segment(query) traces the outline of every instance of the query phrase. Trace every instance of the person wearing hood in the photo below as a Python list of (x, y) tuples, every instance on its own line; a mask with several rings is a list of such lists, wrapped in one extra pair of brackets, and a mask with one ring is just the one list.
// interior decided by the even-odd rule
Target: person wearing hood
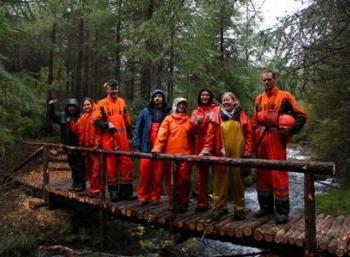
[[(79, 142), (77, 134), (70, 132), (68, 126), (68, 122), (76, 122), (80, 115), (79, 105), (77, 99), (71, 98), (67, 100), (64, 111), (59, 112), (55, 110), (55, 104), (58, 103), (58, 99), (53, 99), (48, 102), (48, 109), (50, 118), (56, 123), (60, 125), (60, 134), (62, 143), (66, 145), (77, 146)], [(85, 190), (85, 172), (82, 158), (80, 152), (75, 150), (69, 150), (67, 153), (68, 163), (71, 168), (72, 172), (72, 179), (73, 181), (72, 186), (72, 190), (76, 191), (80, 191)]]
[[(170, 113), (170, 109), (166, 101), (163, 91), (159, 89), (156, 89), (151, 93), (149, 105), (144, 108), (141, 111), (134, 127), (133, 134), (133, 148), (139, 151), (146, 153), (150, 152), (155, 143), (160, 126), (165, 117)], [(159, 160), (141, 159), (139, 167), (140, 173), (139, 183), (137, 191), (139, 204), (143, 205), (149, 202), (153, 204), (158, 204), (162, 191), (163, 174), (164, 172), (163, 161)]]
[[(70, 122), (68, 123), (70, 131), (77, 134), (79, 141), (79, 145), (83, 147), (94, 148), (99, 148), (101, 144), (101, 135), (99, 130), (93, 125), (93, 121), (92, 114), (96, 106), (93, 100), (89, 97), (85, 97), (82, 101), (83, 111), (83, 115), (79, 118), (77, 122)], [(100, 155), (97, 153), (92, 153), (88, 152), (83, 156), (85, 166), (86, 176), (89, 182), (89, 188), (86, 194), (90, 197), (95, 197), (99, 196), (100, 190)]]
[[(213, 93), (208, 89), (201, 89), (198, 95), (198, 105), (196, 109), (192, 112), (192, 116), (197, 118), (199, 125), (198, 132), (196, 136), (194, 154), (198, 154), (202, 151), (207, 134), (208, 126), (212, 118), (220, 113), (220, 106), (213, 102)], [(197, 172), (196, 176), (197, 180), (197, 184), (198, 200), (197, 204), (196, 211), (204, 211), (208, 209), (208, 173), (209, 167), (207, 163), (202, 163), (197, 165)], [(215, 133), (214, 138), (212, 138), (213, 142), (220, 142), (220, 138), (219, 129), (213, 133)], [(219, 149), (213, 151), (220, 151), (220, 146)]]
[[(125, 100), (119, 97), (120, 86), (117, 80), (112, 79), (107, 82), (106, 87), (107, 96), (98, 102), (95, 110), (93, 113), (93, 120), (94, 126), (100, 130), (101, 134), (101, 145), (103, 150), (120, 151), (129, 151), (128, 133), (127, 132), (131, 126), (131, 120), (127, 108)], [(126, 156), (117, 156), (109, 153), (106, 157), (106, 170), (108, 189), (110, 196), (110, 200), (114, 202), (120, 200), (127, 200), (131, 199), (133, 195), (132, 178), (132, 162), (130, 157)]]
[[(191, 116), (186, 113), (188, 100), (184, 98), (175, 98), (173, 103), (172, 110), (173, 112), (164, 119), (160, 127), (155, 144), (151, 151), (154, 154), (162, 153), (171, 154), (184, 155), (193, 153), (193, 137), (192, 135), (196, 128), (195, 122), (191, 120)], [(183, 212), (187, 210), (189, 202), (189, 195), (191, 184), (190, 178), (191, 164), (186, 162), (179, 163), (179, 170), (174, 183), (176, 194), (176, 201), (174, 204), (176, 207), (176, 211)], [(165, 161), (164, 165), (168, 197), (168, 203), (169, 209), (173, 209), (173, 197), (171, 190), (171, 174), (169, 173), (171, 170), (171, 161)]]

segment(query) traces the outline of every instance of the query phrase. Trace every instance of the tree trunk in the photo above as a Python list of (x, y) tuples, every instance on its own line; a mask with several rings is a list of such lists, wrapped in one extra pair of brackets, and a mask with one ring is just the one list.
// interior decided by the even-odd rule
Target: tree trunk
[(116, 26), (116, 54), (115, 58), (116, 63), (115, 72), (115, 77), (119, 82), (120, 80), (120, 72), (121, 60), (120, 55), (121, 47), (121, 32), (120, 34), (121, 26), (121, 21), (122, 17), (121, 16), (122, 0), (119, 0), (118, 3), (118, 20)]
[(51, 100), (52, 96), (52, 90), (50, 86), (52, 85), (54, 78), (53, 71), (54, 73), (54, 54), (56, 42), (56, 38), (57, 24), (55, 21), (52, 25), (51, 36), (51, 48), (49, 54), (49, 62), (48, 73), (47, 84), (49, 85), (49, 89), (47, 95), (47, 106), (46, 119), (45, 130), (50, 133), (53, 129), (51, 120), (49, 116), (48, 109), (48, 102)]
[(76, 68), (76, 76), (75, 93), (75, 97), (79, 99), (81, 98), (82, 94), (82, 72), (83, 54), (84, 34), (84, 20), (82, 16), (79, 21), (78, 36), (78, 56)]

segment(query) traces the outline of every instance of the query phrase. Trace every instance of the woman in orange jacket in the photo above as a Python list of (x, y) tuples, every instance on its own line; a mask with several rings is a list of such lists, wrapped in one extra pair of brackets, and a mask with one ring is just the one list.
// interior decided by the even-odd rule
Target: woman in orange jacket
[[(198, 154), (202, 151), (205, 141), (209, 124), (212, 117), (220, 112), (220, 106), (213, 102), (213, 93), (208, 89), (201, 89), (198, 95), (198, 105), (196, 109), (192, 112), (192, 116), (197, 118), (200, 124), (198, 128), (198, 132), (196, 136), (194, 154)], [(196, 173), (197, 182), (198, 200), (197, 204), (196, 211), (204, 211), (208, 209), (208, 173), (209, 167), (207, 163), (197, 164), (197, 175)], [(214, 133), (220, 137), (219, 130)], [(217, 141), (217, 139), (215, 138), (212, 140)]]
[[(161, 124), (155, 144), (152, 149), (152, 153), (183, 154), (193, 154), (193, 140), (192, 133), (195, 128), (193, 121), (191, 120), (191, 116), (186, 113), (187, 101), (185, 98), (175, 98), (173, 105), (173, 113), (165, 118)], [(191, 184), (190, 177), (191, 167), (190, 163), (183, 162), (180, 165), (178, 174), (176, 174), (175, 182), (176, 198), (175, 205), (178, 212), (186, 212), (189, 202), (189, 195)], [(169, 209), (173, 209), (173, 202), (171, 190), (171, 175), (166, 172), (166, 180), (169, 203)], [(167, 171), (171, 170), (171, 162), (166, 160), (164, 170)]]
[[(222, 148), (222, 156), (233, 158), (249, 157), (253, 152), (253, 132), (251, 123), (248, 116), (241, 109), (238, 101), (235, 95), (231, 92), (225, 92), (222, 97), (222, 105), (220, 115), (217, 119), (212, 119), (209, 125), (207, 134), (210, 135), (215, 134), (211, 131), (216, 131), (219, 126), (221, 134), (221, 139), (223, 143)], [(213, 193), (213, 200), (212, 207), (214, 211), (211, 219), (219, 219), (226, 211), (226, 207), (228, 195), (230, 177), (231, 179), (233, 194), (233, 202), (234, 218), (239, 220), (245, 218), (244, 213), (244, 209), (245, 205), (244, 200), (244, 193), (245, 189), (240, 167), (228, 167), (223, 170), (214, 170)], [(210, 136), (208, 136), (201, 154), (208, 154), (212, 152), (214, 141)]]
[[(85, 97), (82, 102), (83, 108), (83, 115), (79, 118), (77, 122), (73, 123), (69, 123), (69, 129), (77, 134), (79, 141), (79, 145), (84, 147), (97, 148), (101, 145), (101, 136), (98, 130), (93, 124), (92, 114), (95, 108), (95, 104), (91, 98)], [(84, 157), (84, 161), (87, 180), (91, 183), (87, 193), (89, 197), (94, 197), (99, 195), (100, 189), (100, 158), (99, 154), (93, 153), (87, 153)]]

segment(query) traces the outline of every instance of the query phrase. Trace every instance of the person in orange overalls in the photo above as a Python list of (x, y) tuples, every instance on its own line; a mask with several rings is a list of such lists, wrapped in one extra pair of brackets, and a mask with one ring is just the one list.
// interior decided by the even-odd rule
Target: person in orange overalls
[[(136, 122), (133, 132), (133, 148), (142, 152), (149, 153), (154, 145), (157, 137), (161, 122), (169, 114), (170, 110), (165, 98), (163, 91), (159, 89), (155, 89), (151, 94), (149, 105), (142, 109)], [(163, 161), (159, 160), (141, 159), (139, 168), (140, 172), (140, 177), (137, 192), (140, 205), (146, 204), (150, 201), (153, 205), (158, 204), (162, 191), (162, 186), (164, 169)]]
[[(127, 131), (131, 126), (131, 122), (124, 99), (119, 97), (119, 82), (113, 79), (108, 81), (106, 87), (107, 97), (99, 101), (94, 112), (94, 125), (101, 130), (102, 136), (101, 142), (103, 150), (110, 150), (129, 151), (129, 147)], [(110, 195), (110, 200), (115, 201), (132, 198), (133, 191), (132, 184), (132, 163), (130, 157), (123, 156), (119, 157), (109, 154), (106, 158), (106, 169), (108, 188)]]
[[(256, 98), (252, 122), (255, 133), (256, 158), (275, 160), (286, 160), (286, 148), (287, 138), (294, 134), (298, 133), (306, 121), (306, 114), (302, 107), (298, 104), (293, 96), (289, 92), (280, 90), (277, 86), (276, 81), (276, 74), (272, 71), (263, 71), (261, 76), (265, 91)], [(289, 188), (288, 173), (285, 171), (276, 171), (257, 169), (257, 184), (258, 198), (260, 209), (256, 214), (257, 217), (272, 214), (275, 209), (277, 223), (282, 224), (287, 222), (290, 209), (289, 200)], [(280, 129), (278, 122), (280, 114), (289, 114), (295, 118), (295, 124), (288, 128)]]
[[(187, 103), (188, 101), (184, 98), (175, 98), (173, 104), (173, 113), (165, 118), (161, 124), (158, 134), (156, 142), (151, 151), (154, 154), (160, 153), (173, 154), (193, 154), (193, 138), (192, 134), (196, 127), (191, 119), (191, 116), (186, 113)], [(186, 162), (180, 163), (179, 171), (174, 182), (176, 193), (176, 202), (175, 200), (176, 211), (182, 212), (186, 212), (189, 202), (189, 196), (191, 184), (190, 176), (191, 170), (191, 164)], [(169, 209), (172, 209), (173, 199), (171, 189), (171, 174), (169, 173), (171, 170), (171, 162), (166, 160), (164, 169), (165, 171), (167, 188), (169, 203)]]
[[(198, 122), (200, 123), (196, 137), (194, 154), (199, 154), (202, 150), (207, 134), (208, 126), (213, 115), (220, 113), (220, 106), (213, 102), (213, 93), (208, 89), (201, 89), (198, 95), (198, 107), (192, 112), (192, 116), (197, 118)], [(204, 211), (208, 209), (208, 173), (209, 167), (207, 163), (202, 163), (197, 165), (197, 182), (198, 200), (197, 204), (196, 211)], [(215, 149), (212, 151), (216, 152), (216, 150), (220, 151), (220, 147), (219, 149)], [(215, 134), (219, 136), (219, 133), (214, 132)], [(215, 142), (219, 140), (213, 138)], [(217, 131), (219, 132), (219, 127)]]
[[(101, 143), (101, 136), (99, 131), (93, 124), (94, 120), (93, 119), (92, 114), (96, 106), (92, 99), (86, 96), (82, 101), (83, 111), (83, 115), (79, 118), (77, 122), (69, 123), (69, 127), (70, 131), (78, 135), (79, 143), (80, 146), (92, 148), (96, 148), (100, 147)], [(86, 177), (90, 184), (90, 186), (86, 194), (91, 197), (95, 197), (99, 195), (100, 191), (100, 155), (95, 153), (87, 153), (84, 155), (85, 173)]]

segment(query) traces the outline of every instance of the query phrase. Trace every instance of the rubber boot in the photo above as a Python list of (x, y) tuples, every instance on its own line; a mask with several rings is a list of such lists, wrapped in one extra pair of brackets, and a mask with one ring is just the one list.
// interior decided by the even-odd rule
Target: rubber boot
[(124, 200), (132, 200), (133, 192), (133, 188), (131, 183), (126, 183), (128, 184), (119, 184), (119, 189), (120, 197)]
[(276, 223), (279, 224), (284, 224), (288, 222), (288, 215), (290, 210), (290, 206), (289, 199), (284, 199), (286, 200), (277, 200), (275, 201), (276, 213)]
[(108, 189), (110, 196), (110, 201), (115, 202), (121, 199), (120, 198), (120, 197), (118, 193), (117, 186), (113, 185), (108, 185)]
[(260, 210), (254, 215), (258, 218), (269, 215), (273, 214), (274, 210), (274, 198), (272, 194), (270, 195), (259, 195), (259, 192), (258, 195), (258, 200), (260, 208)]

